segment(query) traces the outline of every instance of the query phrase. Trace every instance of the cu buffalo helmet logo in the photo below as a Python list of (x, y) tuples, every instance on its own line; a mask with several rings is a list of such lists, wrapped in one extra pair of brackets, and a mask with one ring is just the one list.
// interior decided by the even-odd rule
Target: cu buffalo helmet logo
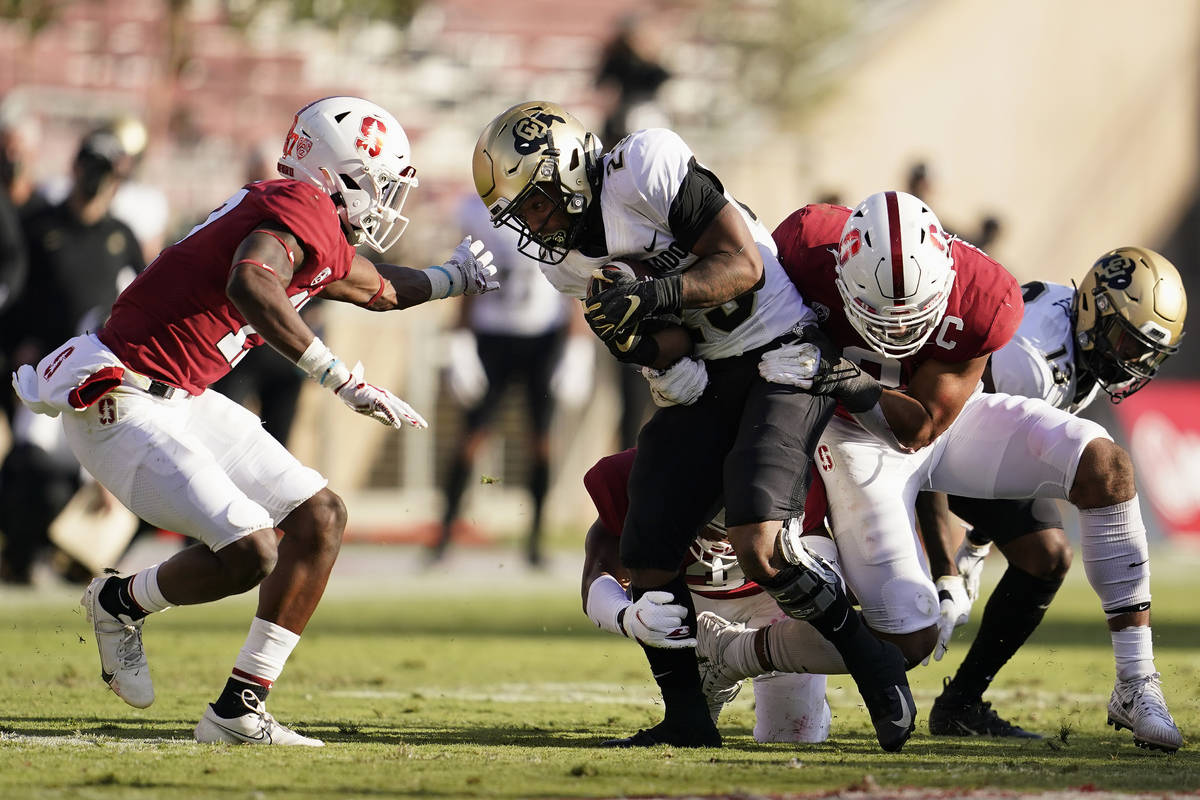
[(1124, 255), (1118, 254), (1112, 254), (1101, 259), (1096, 266), (1098, 281), (1110, 288), (1120, 290), (1127, 288), (1131, 283), (1134, 270), (1136, 265), (1133, 260)]
[(538, 151), (548, 142), (550, 128), (553, 123), (565, 123), (565, 119), (545, 111), (538, 111), (533, 114), (522, 118), (514, 124), (513, 129), (515, 150), (522, 156), (529, 155)]

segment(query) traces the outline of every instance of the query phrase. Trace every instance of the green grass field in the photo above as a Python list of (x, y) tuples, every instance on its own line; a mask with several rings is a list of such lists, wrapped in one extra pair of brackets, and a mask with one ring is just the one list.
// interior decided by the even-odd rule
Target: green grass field
[[(662, 713), (642, 655), (631, 643), (592, 629), (580, 611), (574, 574), (531, 577), (510, 565), (508, 583), (466, 571), (456, 580), (417, 575), (414, 566), (381, 549), (357, 558), (396, 560), (394, 580), (350, 574), (335, 583), (269, 700), (276, 717), (328, 742), (324, 750), (202, 746), (189, 739), (200, 713), (223, 684), (254, 608), (248, 596), (169, 612), (149, 620), (145, 637), (159, 699), (147, 710), (130, 709), (103, 686), (90, 627), (70, 588), (0, 594), (0, 798), (245, 798), (757, 796), (824, 792), (851, 787), (965, 789), (985, 787), (1028, 792), (1071, 789), (1164, 793), (1200, 789), (1200, 755), (1188, 745), (1174, 756), (1144, 751), (1103, 723), (1114, 670), (1107, 635), (1094, 599), (1077, 568), (1036, 637), (999, 677), (991, 694), (998, 711), (1048, 738), (1031, 742), (931, 738), (924, 721), (928, 706), (964, 651), (974, 624), (962, 629), (948, 658), (910, 673), (919, 708), (918, 732), (900, 755), (879, 752), (866, 714), (847, 678), (830, 679), (833, 735), (821, 746), (762, 745), (753, 741), (752, 691), (745, 691), (722, 716), (723, 749), (611, 751), (594, 747), (598, 741), (656, 723)], [(1197, 564), (1195, 556), (1155, 561), (1156, 654), (1170, 705), (1186, 736), (1200, 730), (1200, 614), (1191, 577)], [(993, 561), (985, 578), (985, 591), (998, 576), (1001, 559)]]

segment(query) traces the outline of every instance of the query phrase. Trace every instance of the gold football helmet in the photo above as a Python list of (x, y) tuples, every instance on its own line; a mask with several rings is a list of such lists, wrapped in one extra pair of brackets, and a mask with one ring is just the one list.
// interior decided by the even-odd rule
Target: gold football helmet
[(1091, 374), (1116, 403), (1139, 390), (1152, 378), (1167, 357), (1177, 352), (1183, 333), (1187, 307), (1186, 294), (1178, 272), (1171, 262), (1156, 252), (1141, 247), (1121, 247), (1104, 254), (1092, 266), (1076, 292), (1073, 309), (1079, 363)]
[[(480, 135), (473, 155), (473, 175), (477, 190), (485, 205), (495, 226), (506, 225), (521, 233), (520, 250), (543, 263), (561, 263), (578, 238), (597, 183), (597, 165), (601, 150), (600, 141), (566, 110), (551, 102), (529, 101), (514, 106), (497, 116)], [(533, 226), (525, 216), (538, 206)], [(560, 224), (547, 224), (562, 219)]]

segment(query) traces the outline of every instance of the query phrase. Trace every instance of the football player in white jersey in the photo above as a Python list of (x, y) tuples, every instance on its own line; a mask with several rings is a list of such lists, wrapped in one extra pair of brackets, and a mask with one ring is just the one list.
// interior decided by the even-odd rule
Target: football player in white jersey
[[(1162, 255), (1141, 247), (1120, 247), (1099, 257), (1078, 288), (1042, 282), (1024, 284), (1025, 314), (1015, 338), (992, 356), (985, 383), (991, 391), (1040, 398), (1073, 414), (1083, 411), (1103, 390), (1116, 404), (1147, 384), (1167, 357), (1179, 350), (1186, 314), (1186, 295), (1177, 269)], [(1009, 565), (986, 605), (979, 630), (968, 654), (931, 709), (929, 725), (933, 735), (1037, 736), (1001, 718), (982, 697), (995, 676), (1038, 626), (1065, 576), (1073, 558), (1057, 507), (1045, 500), (980, 500), (951, 496), (948, 508), (973, 526), (955, 556), (972, 601), (977, 593), (982, 563), (994, 540)], [(1105, 608), (1116, 656), (1118, 676), (1108, 711), (1108, 723), (1131, 729), (1138, 745), (1175, 751), (1182, 739), (1166, 708), (1154, 667), (1148, 593), (1145, 600), (1125, 607)], [(926, 537), (930, 552), (946, 556), (952, 547)], [(1117, 559), (1123, 555), (1115, 546), (1104, 556)], [(1099, 565), (1088, 560), (1089, 578)]]
[[(793, 327), (814, 323), (816, 318), (781, 269), (770, 234), (746, 207), (738, 203), (674, 131), (658, 128), (633, 132), (602, 155), (599, 141), (570, 114), (551, 102), (521, 102), (497, 116), (481, 133), (473, 158), (474, 181), (494, 223), (519, 229), (525, 250), (544, 264), (543, 273), (560, 291), (585, 301), (587, 323), (619, 360), (648, 367), (652, 387), (666, 388), (680, 403), (660, 409), (642, 430), (630, 483), (630, 506), (621, 539), (620, 559), (631, 575), (631, 594), (636, 603), (648, 590), (668, 593), (688, 611), (674, 647), (646, 647), (646, 654), (664, 696), (665, 720), (651, 729), (607, 743), (612, 746), (718, 746), (721, 740), (703, 698), (694, 647), (695, 613), (680, 566), (697, 530), (725, 503), (729, 536), (747, 577), (764, 587), (788, 614), (807, 619), (837, 645), (859, 686), (884, 749), (898, 749), (905, 741), (883, 723), (912, 705), (900, 650), (873, 637), (849, 611), (844, 591), (814, 601), (809, 565), (790, 562), (777, 545), (782, 522), (802, 511), (813, 449), (834, 408), (831, 399), (767, 383), (756, 371), (761, 354), (794, 338)], [(646, 281), (607, 265), (619, 259), (639, 261)]]

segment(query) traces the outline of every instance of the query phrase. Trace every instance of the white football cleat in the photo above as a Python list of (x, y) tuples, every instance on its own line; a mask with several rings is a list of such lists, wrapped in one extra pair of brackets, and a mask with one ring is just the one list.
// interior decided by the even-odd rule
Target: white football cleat
[(1183, 743), (1182, 735), (1168, 710), (1161, 688), (1160, 674), (1157, 672), (1127, 681), (1117, 680), (1108, 707), (1108, 723), (1116, 729), (1127, 728), (1132, 731), (1134, 743), (1140, 747), (1171, 752), (1177, 751)]
[(231, 719), (222, 718), (216, 714), (210, 703), (194, 731), (195, 741), (202, 743), (218, 743), (322, 747), (326, 744), (318, 739), (306, 737), (277, 722), (271, 714), (266, 711), (264, 704), (250, 689), (242, 691), (242, 702), (250, 712)]
[(110, 614), (99, 602), (100, 589), (114, 576), (102, 576), (91, 580), (80, 602), (92, 624), (101, 660), (102, 678), (116, 694), (132, 707), (143, 708), (150, 706), (155, 698), (153, 685), (142, 641), (142, 620), (133, 621), (127, 617)]
[(697, 616), (697, 643), (696, 652), (703, 692), (708, 703), (710, 714), (715, 725), (724, 706), (736, 697), (741, 687), (741, 679), (729, 676), (723, 658), (724, 650), (736, 635), (746, 630), (743, 624), (730, 622), (712, 612), (705, 611)]

